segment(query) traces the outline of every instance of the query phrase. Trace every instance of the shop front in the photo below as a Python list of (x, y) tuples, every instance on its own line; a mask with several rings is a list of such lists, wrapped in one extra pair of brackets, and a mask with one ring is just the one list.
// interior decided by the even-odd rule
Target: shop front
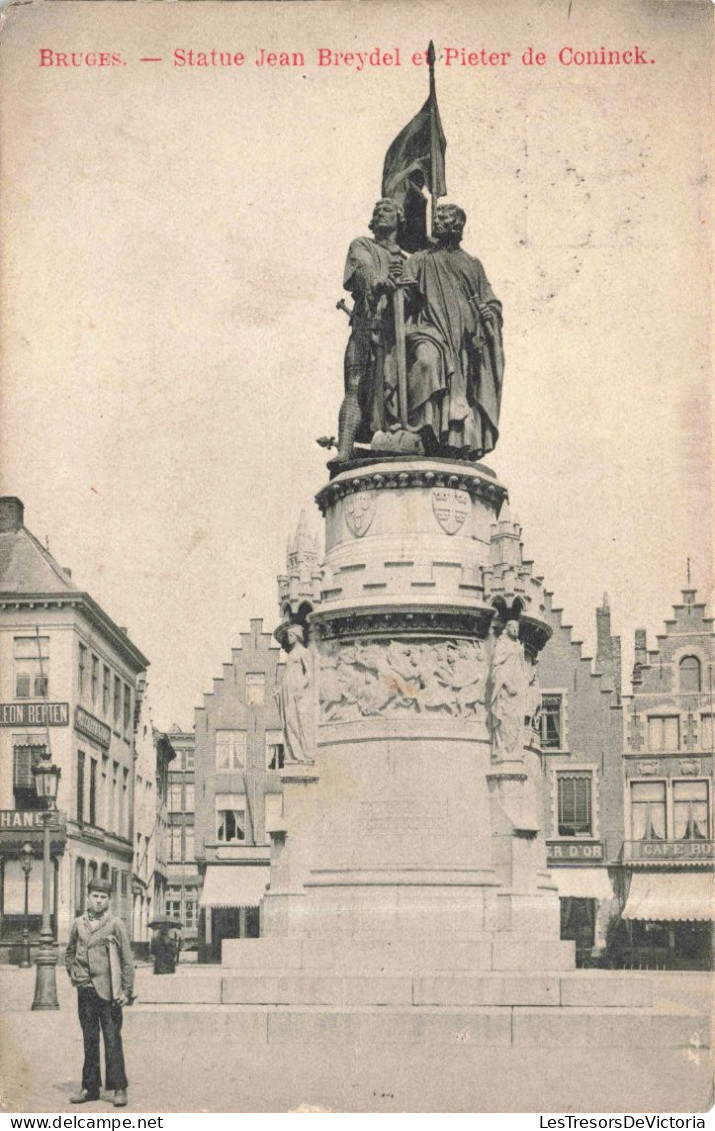
[(626, 927), (627, 948), (624, 964), (637, 969), (707, 970), (712, 968), (712, 924), (715, 907), (713, 900), (713, 872), (709, 869), (688, 871), (674, 869), (670, 871), (634, 870), (622, 918)]
[(232, 863), (228, 864), (212, 864), (207, 867), (200, 902), (199, 962), (221, 962), (221, 944), (224, 939), (254, 938), (260, 935), (260, 905), (269, 882), (270, 868), (266, 863), (253, 863), (243, 864)]
[[(42, 915), (43, 855), (43, 810), (0, 810), (0, 963), (18, 965), (22, 959), (23, 931), (27, 927), (33, 957), (39, 937)], [(60, 869), (67, 839), (66, 830), (61, 814), (54, 812), (51, 819), (50, 836), (51, 870), (50, 881), (51, 929), (56, 932), (60, 895)]]

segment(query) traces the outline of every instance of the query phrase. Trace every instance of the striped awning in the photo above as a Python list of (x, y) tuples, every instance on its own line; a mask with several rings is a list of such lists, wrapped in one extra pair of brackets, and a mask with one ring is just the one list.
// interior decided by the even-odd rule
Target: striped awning
[(623, 919), (653, 921), (707, 921), (712, 919), (714, 907), (713, 900), (713, 875), (709, 872), (688, 873), (684, 872), (652, 873), (634, 872), (626, 905), (623, 914)]
[(260, 903), (268, 885), (270, 874), (270, 866), (264, 865), (231, 863), (226, 865), (208, 865), (200, 900), (200, 907), (257, 907)]
[(550, 870), (551, 877), (558, 886), (558, 893), (560, 898), (587, 898), (596, 899), (600, 901), (613, 899), (614, 893), (605, 867), (587, 867), (574, 865), (569, 867), (555, 867), (551, 865)]

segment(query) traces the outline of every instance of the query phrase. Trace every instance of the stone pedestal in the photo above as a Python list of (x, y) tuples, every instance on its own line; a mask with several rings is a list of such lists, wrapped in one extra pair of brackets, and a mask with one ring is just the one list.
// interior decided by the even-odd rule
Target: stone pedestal
[[(453, 968), (440, 951), (459, 944), (471, 948), (473, 969), (564, 969), (573, 964), (572, 946), (560, 943), (557, 890), (548, 880), (544, 842), (538, 826), (540, 769), (536, 755), (521, 748), (495, 761), (489, 711), (492, 628), (495, 610), (483, 585), (490, 558), (490, 533), (507, 492), (489, 472), (457, 461), (419, 459), (372, 463), (340, 472), (318, 496), (327, 531), (321, 604), (310, 617), (320, 708), (314, 775), (296, 770), (284, 777), (284, 833), (274, 834), (271, 883), (262, 908), (265, 940), (307, 938), (313, 951), (325, 948), (326, 971), (336, 950), (368, 969), (381, 970), (390, 952), (420, 973)], [(535, 651), (549, 633), (533, 615), (521, 617), (526, 646)]]

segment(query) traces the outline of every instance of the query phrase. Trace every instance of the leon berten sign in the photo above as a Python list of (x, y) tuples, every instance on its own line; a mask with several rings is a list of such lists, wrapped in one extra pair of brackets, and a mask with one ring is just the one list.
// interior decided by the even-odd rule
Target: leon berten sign
[(69, 702), (16, 702), (0, 704), (0, 726), (65, 726), (69, 724)]

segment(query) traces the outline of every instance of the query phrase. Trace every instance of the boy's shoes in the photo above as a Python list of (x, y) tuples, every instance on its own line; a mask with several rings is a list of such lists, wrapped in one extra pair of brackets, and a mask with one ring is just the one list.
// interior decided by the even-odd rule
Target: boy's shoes
[(72, 1104), (82, 1104), (88, 1102), (94, 1102), (99, 1100), (99, 1093), (91, 1092), (83, 1088), (78, 1094), (71, 1096), (69, 1102)]

